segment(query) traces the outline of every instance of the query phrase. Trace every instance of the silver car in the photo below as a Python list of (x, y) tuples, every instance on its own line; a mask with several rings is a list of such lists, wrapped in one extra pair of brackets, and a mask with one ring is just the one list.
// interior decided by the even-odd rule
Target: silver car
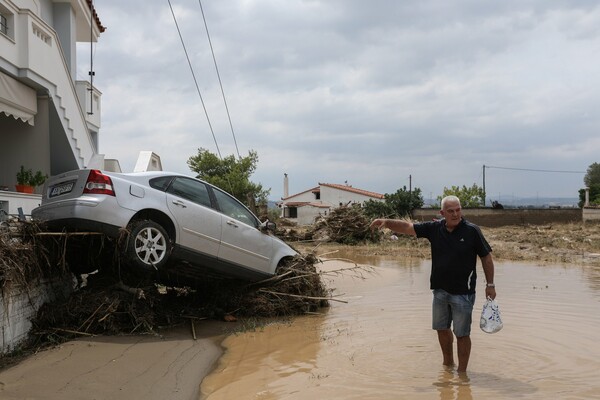
[(63, 173), (52, 177), (45, 183), (41, 206), (32, 210), (32, 219), (45, 222), (54, 230), (102, 232), (116, 239), (124, 227), (130, 234), (122, 252), (131, 265), (157, 271), (176, 262), (178, 268), (209, 268), (219, 274), (249, 280), (256, 280), (274, 275), (279, 265), (297, 254), (295, 250), (269, 232), (276, 228), (272, 222), (261, 223), (251, 211), (231, 195), (208, 183), (181, 174), (166, 172), (114, 173), (91, 169), (83, 169)]

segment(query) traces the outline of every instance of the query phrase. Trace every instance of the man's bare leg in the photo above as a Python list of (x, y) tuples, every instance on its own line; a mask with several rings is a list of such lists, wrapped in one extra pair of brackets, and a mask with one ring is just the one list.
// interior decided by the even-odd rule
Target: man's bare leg
[(437, 330), (439, 343), (442, 351), (443, 357), (443, 365), (450, 366), (454, 365), (453, 354), (453, 335), (451, 329), (445, 330)]
[(460, 372), (465, 372), (469, 361), (471, 349), (471, 341), (470, 336), (466, 336), (462, 337), (457, 337), (457, 349), (458, 359), (459, 363), (457, 371)]

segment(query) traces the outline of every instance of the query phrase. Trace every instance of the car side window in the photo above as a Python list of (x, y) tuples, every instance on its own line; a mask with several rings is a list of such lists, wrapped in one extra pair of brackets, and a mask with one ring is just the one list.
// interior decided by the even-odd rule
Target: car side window
[(207, 186), (203, 183), (189, 178), (177, 177), (172, 183), (168, 190), (169, 193), (183, 198), (207, 207), (211, 207), (211, 202)]
[(258, 227), (258, 221), (256, 217), (236, 199), (229, 195), (219, 190), (213, 189), (217, 202), (221, 211), (226, 215), (237, 220), (247, 224), (251, 226)]
[(155, 189), (165, 192), (167, 189), (170, 183), (173, 178), (172, 176), (163, 176), (155, 178), (154, 178), (149, 181), (150, 186)]

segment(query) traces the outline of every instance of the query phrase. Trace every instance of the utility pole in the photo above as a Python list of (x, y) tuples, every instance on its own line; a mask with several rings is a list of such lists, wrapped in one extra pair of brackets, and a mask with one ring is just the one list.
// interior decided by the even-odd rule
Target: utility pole
[(413, 214), (412, 213), (412, 176), (413, 175), (409, 174), (409, 213)]
[(486, 167), (484, 163), (483, 168), (483, 205), (485, 208), (486, 204), (486, 192), (485, 175), (485, 169)]

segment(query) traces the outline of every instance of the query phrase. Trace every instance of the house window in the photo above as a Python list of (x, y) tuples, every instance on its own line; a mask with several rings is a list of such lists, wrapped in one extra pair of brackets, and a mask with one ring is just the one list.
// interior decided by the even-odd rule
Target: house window
[(297, 207), (285, 207), (284, 210), (284, 218), (297, 218)]
[(0, 14), (0, 32), (8, 36), (8, 22), (6, 17), (2, 14)]
[(3, 6), (0, 1), (0, 33), (13, 40), (14, 40), (14, 14), (10, 10)]
[(315, 198), (316, 200), (320, 200), (320, 192), (315, 192), (314, 195), (315, 193)]

